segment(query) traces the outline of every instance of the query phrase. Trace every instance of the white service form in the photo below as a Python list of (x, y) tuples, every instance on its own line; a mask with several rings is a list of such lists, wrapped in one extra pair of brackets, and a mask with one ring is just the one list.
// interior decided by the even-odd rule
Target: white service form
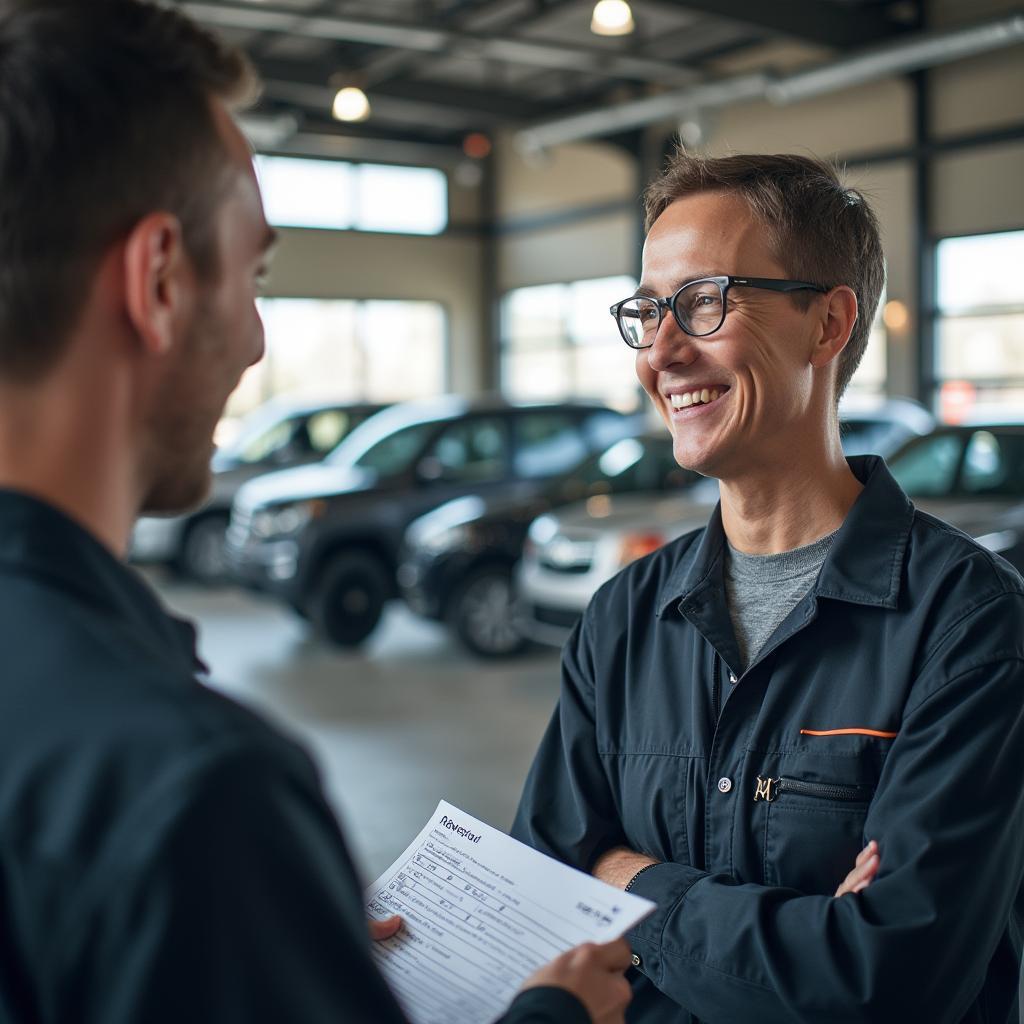
[(392, 866), (366, 890), (368, 915), (379, 920), (397, 913), (405, 919), (403, 929), (395, 938), (373, 943), (374, 959), (413, 1024), (487, 1024), (501, 1016), (524, 980), (538, 968), (571, 947), (587, 941), (605, 942), (617, 938), (656, 908), (652, 902), (624, 892), (542, 854), (442, 800), (424, 828)]

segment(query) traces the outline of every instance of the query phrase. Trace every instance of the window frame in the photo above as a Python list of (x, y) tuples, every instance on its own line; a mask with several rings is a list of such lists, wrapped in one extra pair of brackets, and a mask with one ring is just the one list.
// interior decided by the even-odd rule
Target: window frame
[(941, 409), (944, 388), (946, 384), (964, 382), (979, 390), (1000, 391), (1024, 390), (1024, 369), (1015, 375), (1008, 372), (995, 376), (973, 376), (964, 374), (950, 375), (943, 368), (942, 336), (944, 324), (957, 321), (1002, 317), (1024, 317), (1024, 300), (1015, 302), (948, 307), (944, 305), (941, 287), (941, 257), (942, 243), (962, 239), (992, 238), (1012, 234), (1024, 234), (1024, 225), (990, 231), (947, 234), (935, 239), (933, 243), (933, 269), (932, 280), (934, 300), (930, 312), (931, 328), (926, 340), (930, 343), (931, 379), (930, 383), (934, 408)]
[[(595, 282), (622, 280), (624, 290), (621, 298), (635, 290), (638, 280), (631, 274), (609, 274), (596, 277), (541, 282), (522, 285), (506, 290), (500, 297), (498, 356), (496, 370), (498, 390), (510, 400), (554, 404), (579, 400), (593, 400), (612, 401), (603, 395), (583, 390), (578, 372), (577, 353), (586, 352), (589, 346), (587, 342), (577, 338), (573, 330), (571, 290), (574, 286), (585, 285)], [(540, 288), (560, 289), (557, 335), (548, 344), (540, 345), (518, 341), (510, 330), (511, 322), (510, 303), (516, 293)], [(552, 353), (560, 362), (567, 386), (565, 391), (543, 397), (509, 393), (506, 361), (515, 354), (533, 351)], [(599, 303), (602, 313), (608, 322), (607, 336), (631, 359), (628, 348), (622, 340), (613, 320)], [(630, 381), (636, 400), (631, 410), (642, 408), (642, 391), (634, 376)]]
[[(324, 156), (264, 151), (255, 154), (254, 165), (263, 190), (263, 170), (261, 162), (265, 160), (297, 163), (330, 165), (349, 178), (348, 189), (349, 214), (346, 224), (330, 223), (325, 224), (295, 223), (289, 218), (280, 219), (274, 216), (273, 203), (268, 189), (264, 189), (264, 201), (267, 208), (267, 219), (273, 226), (287, 229), (344, 232), (405, 237), (435, 238), (444, 236), (451, 229), (451, 183), (445, 170), (439, 167), (357, 160), (345, 160)], [(360, 219), (368, 215), (361, 205), (364, 190), (363, 175), (377, 168), (416, 172), (431, 172), (443, 185), (443, 222), (437, 230), (417, 230), (406, 228), (360, 227)]]

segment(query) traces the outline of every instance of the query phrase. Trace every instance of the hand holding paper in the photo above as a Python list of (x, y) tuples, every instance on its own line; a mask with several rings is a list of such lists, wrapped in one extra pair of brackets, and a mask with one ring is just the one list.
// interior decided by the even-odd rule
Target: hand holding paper
[[(547, 857), (443, 801), (422, 831), (391, 867), (367, 891), (368, 913), (378, 919), (401, 913), (405, 925), (396, 937), (373, 944), (373, 956), (413, 1024), (487, 1024), (499, 1017), (523, 982), (563, 953), (583, 943), (613, 941), (654, 910), (654, 905)], [(606, 955), (617, 964), (625, 958), (622, 948), (609, 947)], [(572, 966), (563, 962), (557, 968), (564, 973)]]
[(632, 996), (631, 988), (623, 973), (631, 964), (631, 952), (627, 942), (621, 938), (608, 943), (598, 945), (590, 943), (575, 947), (535, 973), (522, 986), (523, 990), (545, 986), (554, 986), (568, 990), (584, 1004), (594, 1024), (617, 1024), (623, 1020), (623, 1013)]

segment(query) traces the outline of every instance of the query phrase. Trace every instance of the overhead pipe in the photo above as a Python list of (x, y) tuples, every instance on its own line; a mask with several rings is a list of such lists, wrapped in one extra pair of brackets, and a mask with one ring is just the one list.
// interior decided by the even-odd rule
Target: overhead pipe
[(485, 57), (549, 69), (556, 68), (617, 75), (629, 79), (675, 85), (693, 78), (693, 73), (668, 60), (653, 60), (594, 47), (568, 45), (512, 36), (501, 36), (420, 26), (415, 24), (349, 16), (317, 14), (302, 11), (237, 5), (216, 0), (186, 0), (180, 5), (186, 13), (204, 24), (227, 28), (280, 33), (311, 38), (363, 43), (429, 54), (439, 54), (449, 49), (459, 48)]
[(893, 75), (943, 65), (963, 58), (1001, 49), (1024, 41), (1024, 14), (1019, 13), (965, 28), (927, 33), (867, 50), (852, 57), (781, 77), (765, 74), (743, 74), (692, 87), (683, 88), (597, 110), (535, 124), (516, 133), (515, 142), (522, 151), (534, 152), (559, 144), (598, 137), (638, 128), (666, 119), (761, 98), (780, 106)]

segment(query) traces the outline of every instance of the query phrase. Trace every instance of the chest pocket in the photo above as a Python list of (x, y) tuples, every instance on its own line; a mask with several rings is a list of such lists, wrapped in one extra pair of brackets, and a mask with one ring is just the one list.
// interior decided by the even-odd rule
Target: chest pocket
[(845, 777), (852, 765), (842, 765), (843, 771), (832, 768), (826, 773), (801, 769), (798, 759), (787, 765), (784, 757), (779, 774), (773, 777), (759, 776), (755, 782), (754, 798), (764, 819), (763, 876), (765, 885), (789, 887), (806, 894), (832, 894), (854, 865), (855, 859), (867, 842), (864, 833), (865, 820), (874, 790), (874, 783)]

